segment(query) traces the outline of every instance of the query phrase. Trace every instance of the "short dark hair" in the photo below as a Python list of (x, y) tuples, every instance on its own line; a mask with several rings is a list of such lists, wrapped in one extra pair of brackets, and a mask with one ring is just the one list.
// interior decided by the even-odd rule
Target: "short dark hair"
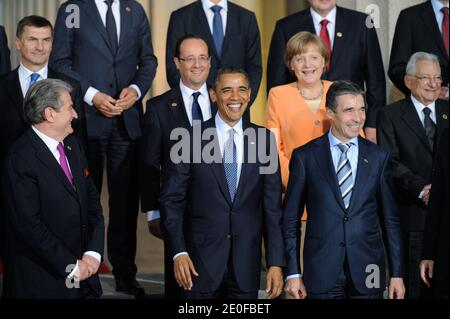
[(189, 34), (184, 36), (179, 39), (178, 40), (176, 44), (175, 53), (174, 57), (179, 58), (180, 58), (180, 48), (183, 42), (190, 39), (194, 39), (203, 41), (208, 49), (208, 56), (210, 57), (212, 54), (211, 50), (207, 42), (203, 37), (196, 35)]
[(218, 70), (216, 75), (214, 79), (213, 86), (212, 88), (214, 89), (217, 87), (218, 83), (219, 82), (222, 75), (227, 74), (242, 74), (245, 78), (247, 82), (248, 86), (250, 86), (249, 79), (249, 77), (246, 71), (240, 68), (232, 66), (227, 66)]
[(360, 95), (363, 97), (364, 103), (367, 106), (365, 95), (365, 92), (361, 89), (359, 85), (354, 82), (343, 80), (333, 82), (328, 91), (326, 95), (326, 104), (325, 102), (326, 107), (330, 109), (335, 113), (337, 108), (338, 102), (338, 97), (342, 95), (348, 94), (358, 96), (356, 95)]
[(23, 33), (26, 26), (29, 26), (39, 28), (49, 27), (51, 31), (51, 32), (53, 36), (53, 27), (50, 21), (45, 18), (41, 16), (34, 15), (30, 15), (23, 18), (18, 22), (16, 33), (16, 38), (20, 38)]

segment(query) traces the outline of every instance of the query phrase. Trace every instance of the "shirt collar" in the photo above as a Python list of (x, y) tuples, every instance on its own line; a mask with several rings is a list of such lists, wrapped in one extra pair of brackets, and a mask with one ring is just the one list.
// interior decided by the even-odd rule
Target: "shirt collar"
[(56, 151), (59, 143), (60, 142), (48, 136), (40, 131), (33, 125), (32, 124), (32, 128), (36, 134), (37, 134), (50, 150), (53, 154)]
[[(96, 5), (99, 6), (97, 5), (101, 5), (105, 4), (105, 0), (95, 0)], [(119, 0), (113, 0), (113, 3), (118, 3), (119, 5)]]
[(336, 22), (336, 11), (337, 13), (336, 6), (327, 14), (328, 15), (324, 18), (311, 7), (310, 10), (314, 25), (320, 25), (320, 22), (324, 19), (326, 19), (330, 22), (328, 23), (335, 24)]
[(218, 111), (215, 118), (215, 123), (217, 131), (223, 136), (225, 136), (232, 127), (238, 135), (241, 136), (243, 135), (243, 131), (242, 118), (240, 120), (234, 127), (229, 126), (220, 116)]
[(330, 146), (331, 149), (339, 144), (349, 144), (349, 143), (358, 147), (358, 138), (357, 136), (353, 138), (349, 141), (345, 143), (341, 141), (333, 135), (332, 130), (332, 128), (330, 128), (328, 135)]
[(439, 0), (431, 0), (431, 5), (432, 3), (433, 10), (436, 16), (438, 16), (438, 14), (443, 14), (443, 13), (439, 11), (444, 7), (447, 7), (448, 9), (449, 5), (447, 3), (446, 5), (442, 4)]
[(18, 71), (21, 76), (25, 79), (26, 79), (30, 77), (32, 73), (37, 73), (39, 74), (41, 79), (45, 79), (47, 78), (48, 70), (48, 64), (45, 65), (44, 68), (41, 69), (36, 72), (34, 72), (25, 67), (21, 62)]
[[(211, 7), (215, 5), (212, 1), (208, 0), (202, 0), (202, 5), (205, 11), (211, 10), (210, 9)], [(227, 0), (221, 0), (217, 5), (221, 6), (223, 11), (227, 12), (228, 10), (228, 5)]]
[(182, 95), (183, 95), (188, 98), (190, 98), (194, 92), (200, 92), (203, 97), (207, 99), (208, 99), (208, 92), (206, 83), (203, 84), (199, 90), (193, 90), (185, 85), (184, 84), (180, 78), (180, 88)]
[(427, 107), (431, 110), (432, 114), (435, 112), (435, 101), (426, 106), (419, 101), (411, 94), (411, 100), (419, 116), (423, 113), (423, 109), (426, 107)]

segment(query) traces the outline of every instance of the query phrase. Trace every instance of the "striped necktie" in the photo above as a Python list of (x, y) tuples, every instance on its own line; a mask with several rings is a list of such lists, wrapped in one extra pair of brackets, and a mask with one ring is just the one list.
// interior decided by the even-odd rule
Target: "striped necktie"
[(224, 169), (229, 191), (232, 201), (234, 201), (237, 185), (237, 172), (238, 168), (237, 157), (237, 151), (236, 146), (234, 142), (234, 130), (232, 127), (229, 131), (229, 137), (225, 144), (224, 151), (223, 161)]
[(348, 209), (352, 193), (353, 185), (354, 187), (353, 181), (351, 165), (347, 156), (348, 151), (352, 144), (338, 144), (341, 154), (336, 172), (339, 186), (341, 191), (342, 198), (346, 209)]

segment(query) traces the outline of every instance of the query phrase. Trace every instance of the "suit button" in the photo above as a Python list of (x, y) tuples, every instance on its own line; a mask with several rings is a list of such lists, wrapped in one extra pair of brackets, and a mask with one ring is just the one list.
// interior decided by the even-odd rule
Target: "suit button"
[(227, 236), (227, 239), (231, 239), (231, 235), (229, 233)]
[(113, 84), (109, 84), (109, 87), (112, 88), (113, 88)]
[(345, 247), (346, 246), (344, 242), (341, 242), (340, 245), (341, 247)]
[(349, 219), (346, 215), (346, 217), (344, 217), (344, 221), (346, 222), (350, 220)]

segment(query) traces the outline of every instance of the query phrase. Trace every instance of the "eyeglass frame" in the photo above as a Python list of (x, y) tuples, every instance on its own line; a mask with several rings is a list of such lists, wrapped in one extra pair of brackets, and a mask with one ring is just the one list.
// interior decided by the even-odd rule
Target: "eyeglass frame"
[(201, 63), (203, 64), (209, 62), (211, 58), (210, 56), (206, 56), (202, 55), (197, 57), (192, 56), (186, 57), (188, 58), (177, 57), (178, 60), (185, 62), (192, 65), (193, 64), (197, 61), (199, 62), (197, 63)]

